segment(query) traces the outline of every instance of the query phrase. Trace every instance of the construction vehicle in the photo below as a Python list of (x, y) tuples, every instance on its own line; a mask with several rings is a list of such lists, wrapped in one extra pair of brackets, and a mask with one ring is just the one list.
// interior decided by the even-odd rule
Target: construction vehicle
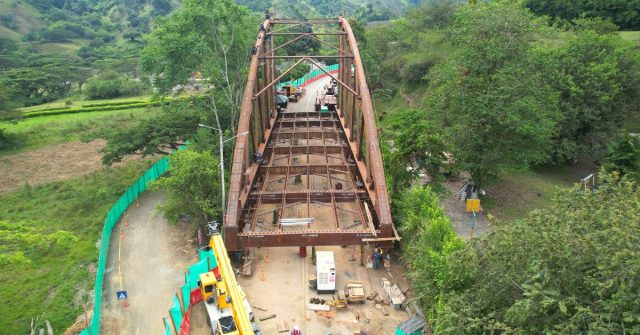
[(289, 96), (289, 101), (292, 102), (298, 102), (299, 99), (303, 97), (305, 92), (305, 88), (303, 87), (297, 87), (299, 88), (295, 88), (294, 92), (290, 95)]
[(226, 250), (222, 236), (217, 231), (212, 234), (210, 241), (209, 246), (213, 251), (217, 266), (214, 270), (201, 274), (199, 284), (203, 300), (207, 313), (209, 323), (212, 329), (212, 334), (219, 335), (260, 335), (261, 333), (253, 319), (253, 313), (244, 293), (242, 289), (237, 283), (231, 263)]
[(330, 306), (337, 308), (335, 309), (346, 308), (348, 302), (344, 299), (334, 299), (330, 300), (326, 300), (324, 304)]
[(292, 95), (294, 93), (294, 89), (293, 85), (289, 84), (287, 84), (283, 86), (282, 87), (280, 90), (280, 94), (284, 95), (288, 97)]

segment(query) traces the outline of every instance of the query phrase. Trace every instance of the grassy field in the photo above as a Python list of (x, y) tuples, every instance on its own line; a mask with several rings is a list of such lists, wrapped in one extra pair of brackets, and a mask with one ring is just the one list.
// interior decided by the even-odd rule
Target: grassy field
[(624, 39), (636, 43), (636, 45), (640, 45), (640, 31), (623, 31), (619, 32), (620, 36)]
[(131, 126), (142, 119), (150, 117), (159, 110), (159, 106), (151, 108), (140, 108), (123, 110), (55, 115), (26, 119), (15, 124), (7, 123), (0, 123), (0, 128), (16, 136), (21, 145), (16, 150), (3, 151), (0, 156), (49, 145), (73, 141), (93, 139), (96, 132), (104, 127), (111, 128), (122, 128)]
[(6, 259), (0, 257), (2, 268), (0, 272), (0, 301), (5, 302), (0, 305), (0, 327), (2, 334), (27, 334), (31, 318), (44, 315), (44, 319), (50, 320), (56, 333), (61, 334), (83, 312), (80, 303), (90, 291), (83, 291), (93, 286), (94, 274), (92, 269), (97, 261), (98, 251), (95, 244), (99, 240), (105, 214), (122, 192), (151, 165), (151, 161), (136, 161), (120, 168), (106, 168), (101, 171), (78, 179), (54, 183), (32, 188), (27, 186), (20, 190), (0, 197), (0, 256), (5, 256), (12, 251), (12, 243), (17, 245), (17, 250), (22, 251), (29, 263), (7, 264)]
[(530, 211), (544, 208), (550, 205), (556, 192), (560, 189), (565, 189), (579, 183), (580, 179), (593, 172), (595, 168), (591, 165), (573, 166), (546, 166), (526, 171), (516, 171), (506, 174), (498, 182), (486, 188), (487, 196), (482, 199), (482, 207), (490, 214), (499, 220), (508, 222), (525, 217)]
[[(130, 97), (125, 97), (110, 99), (89, 99), (85, 97), (80, 95), (81, 96), (75, 96), (67, 97), (54, 101), (44, 104), (33, 106), (19, 108), (20, 111), (27, 112), (40, 110), (44, 110), (53, 108), (68, 107), (74, 108), (89, 104), (112, 103), (145, 101), (149, 101), (151, 99), (152, 95), (146, 95)], [(66, 101), (71, 101), (71, 105), (66, 105)]]

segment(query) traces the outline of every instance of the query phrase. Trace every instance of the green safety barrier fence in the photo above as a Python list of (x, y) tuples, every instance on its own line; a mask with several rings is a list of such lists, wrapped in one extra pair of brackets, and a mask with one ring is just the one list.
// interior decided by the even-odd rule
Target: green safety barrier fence
[(180, 331), (184, 319), (186, 323), (189, 323), (188, 316), (186, 318), (182, 311), (186, 314), (189, 314), (191, 303), (191, 292), (198, 287), (198, 282), (202, 273), (208, 272), (217, 267), (217, 262), (214, 256), (213, 250), (209, 249), (210, 250), (199, 250), (199, 260), (197, 263), (190, 265), (185, 275), (185, 285), (181, 286), (179, 292), (182, 296), (182, 302), (185, 304), (181, 310), (180, 302), (174, 294), (173, 302), (169, 308), (170, 318), (171, 322), (165, 319), (165, 329), (164, 334), (170, 334), (172, 327), (171, 321), (176, 330)]
[[(278, 89), (282, 88), (285, 85), (290, 84), (294, 86), (294, 87), (298, 87), (303, 85), (309, 81), (313, 81), (318, 77), (322, 76), (326, 73), (320, 69), (316, 69), (306, 74), (302, 77), (294, 80), (283, 82), (275, 86)], [(339, 68), (339, 64), (334, 64), (323, 68), (328, 72), (337, 71)]]
[[(101, 309), (103, 285), (107, 258), (111, 239), (112, 231), (120, 218), (127, 209), (136, 199), (138, 195), (146, 191), (149, 183), (156, 180), (169, 170), (169, 161), (167, 157), (163, 157), (145, 172), (143, 176), (136, 180), (118, 200), (113, 207), (109, 210), (105, 219), (100, 244), (99, 258), (94, 291), (95, 298), (92, 318), (89, 327), (83, 330), (81, 335), (99, 335), (101, 323)], [(183, 145), (179, 150), (184, 149)]]

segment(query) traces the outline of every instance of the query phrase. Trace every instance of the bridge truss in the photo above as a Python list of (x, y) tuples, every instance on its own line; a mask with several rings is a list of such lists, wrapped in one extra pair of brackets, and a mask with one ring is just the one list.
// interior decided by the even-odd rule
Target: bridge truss
[[(374, 111), (356, 39), (347, 20), (342, 17), (328, 19), (302, 20), (268, 18), (262, 23), (254, 48), (242, 102), (237, 132), (249, 134), (237, 138), (232, 161), (229, 195), (224, 221), (225, 244), (229, 250), (239, 250), (246, 247), (345, 245), (368, 243), (388, 247), (397, 237), (392, 221)], [(287, 110), (278, 112), (275, 105), (276, 85), (296, 66), (305, 61), (324, 69), (318, 62), (326, 58), (338, 59), (339, 70), (335, 73), (324, 72), (339, 84), (336, 111), (319, 112), (300, 103), (290, 103)], [(282, 48), (304, 38), (316, 40), (336, 52), (332, 55), (282, 55)], [(327, 28), (318, 32), (292, 32), (291, 28), (304, 25), (321, 25)], [(284, 60), (297, 62), (278, 77), (276, 66)], [(334, 44), (323, 40), (322, 36), (332, 36)], [(277, 46), (276, 40), (287, 40)], [(315, 93), (308, 92), (307, 100)]]

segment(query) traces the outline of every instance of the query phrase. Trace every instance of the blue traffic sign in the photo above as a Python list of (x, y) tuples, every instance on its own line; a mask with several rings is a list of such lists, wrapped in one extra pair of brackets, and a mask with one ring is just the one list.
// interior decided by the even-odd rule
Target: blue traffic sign
[(117, 291), (116, 295), (118, 300), (123, 300), (127, 299), (128, 295), (126, 290), (122, 291)]

